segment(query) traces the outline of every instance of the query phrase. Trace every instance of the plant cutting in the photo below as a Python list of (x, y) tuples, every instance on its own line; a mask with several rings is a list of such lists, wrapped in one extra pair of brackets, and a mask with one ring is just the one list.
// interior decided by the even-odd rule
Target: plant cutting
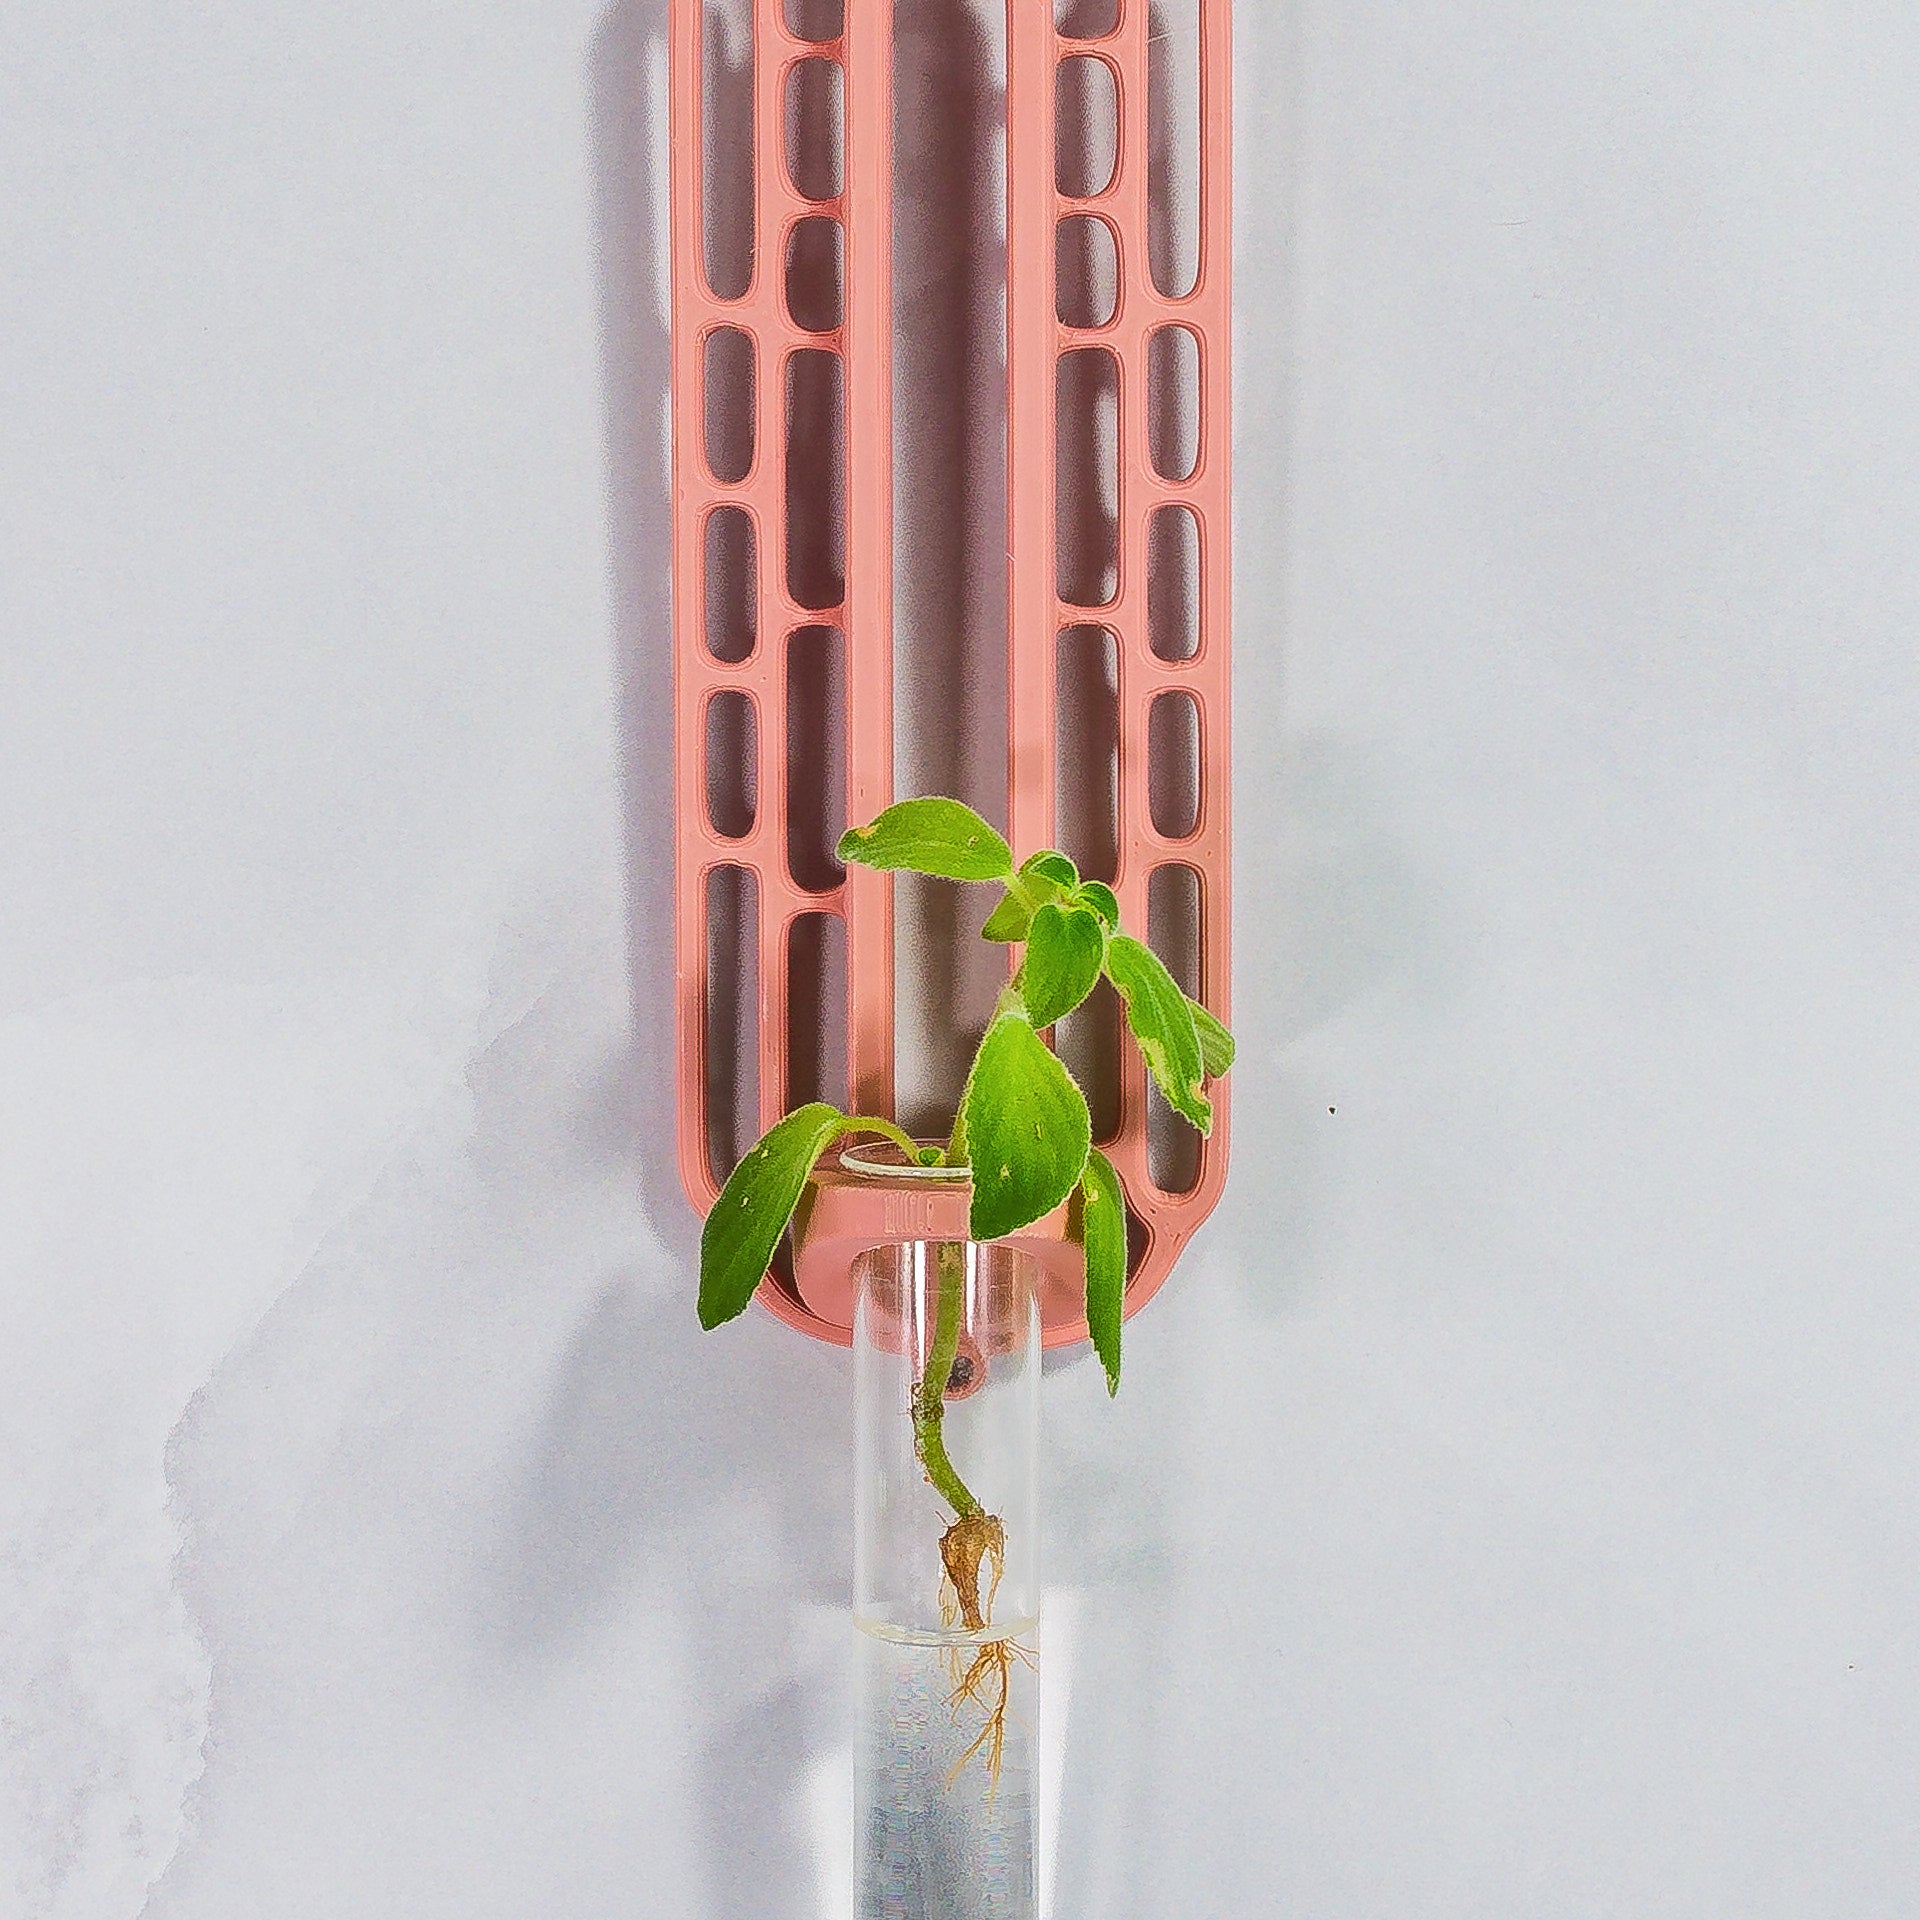
[[(769, 1129), (734, 1168), (709, 1215), (702, 1235), (699, 1315), (709, 1330), (744, 1313), (786, 1234), (817, 1163), (836, 1143), (868, 1135), (890, 1141), (913, 1166), (968, 1170), (970, 1240), (985, 1244), (1022, 1232), (1069, 1202), (1070, 1230), (1084, 1252), (1087, 1326), (1111, 1393), (1118, 1392), (1128, 1239), (1124, 1196), (1115, 1169), (1093, 1141), (1088, 1099), (1042, 1035), (1083, 1003), (1103, 977), (1114, 986), (1145, 1065), (1171, 1107), (1204, 1134), (1213, 1121), (1205, 1084), (1230, 1070), (1235, 1047), (1226, 1027), (1184, 993), (1151, 948), (1123, 930), (1113, 889), (1081, 877), (1069, 857), (1047, 848), (1016, 864), (1011, 847), (989, 823), (956, 800), (934, 797), (900, 802), (841, 838), (842, 862), (1000, 888), (981, 937), (1018, 950), (1018, 959), (975, 1051), (944, 1147), (921, 1145), (884, 1116), (847, 1114), (824, 1102), (804, 1105)], [(1011, 1663), (1021, 1652), (1008, 1638), (986, 1638), (1007, 1545), (1005, 1523), (985, 1506), (949, 1458), (945, 1430), (947, 1400), (963, 1388), (968, 1361), (961, 1351), (965, 1249), (943, 1244), (937, 1251), (926, 1353), (908, 1407), (918, 1468), (952, 1515), (938, 1543), (944, 1591), (954, 1617), (977, 1641), (972, 1664), (956, 1674), (952, 1700), (983, 1705), (986, 1719), (974, 1746), (995, 1773)]]

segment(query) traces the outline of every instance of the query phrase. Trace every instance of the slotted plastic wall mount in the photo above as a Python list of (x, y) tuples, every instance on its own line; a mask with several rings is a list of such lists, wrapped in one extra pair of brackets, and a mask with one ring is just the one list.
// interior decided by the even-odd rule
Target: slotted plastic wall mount
[[(893, 0), (846, 0), (835, 38), (802, 39), (809, 0), (755, 1), (736, 150), (716, 165), (712, 110), (715, 16), (697, 0), (671, 0), (673, 580), (679, 1157), (687, 1195), (705, 1213), (730, 1168), (717, 1160), (710, 1061), (720, 1026), (745, 1032), (760, 1129), (795, 1105), (792, 994), (797, 944), (828, 915), (844, 927), (846, 1093), (859, 1111), (893, 1113), (894, 941), (891, 883), (867, 871), (795, 873), (788, 747), (795, 642), (823, 631), (840, 635), (847, 820), (870, 819), (893, 794)], [(1127, 925), (1141, 927), (1172, 880), (1191, 920), (1189, 986), (1221, 1019), (1229, 1018), (1230, 0), (1185, 0), (1198, 15), (1197, 266), (1182, 289), (1155, 284), (1167, 213), (1152, 176), (1170, 137), (1155, 44), (1165, 30), (1149, 0), (1112, 0), (1104, 32), (1069, 38), (1048, 0), (1008, 0), (1006, 47), (1008, 532), (1008, 835), (1018, 856), (1054, 841), (1061, 775), (1056, 683), (1063, 634), (1103, 629), (1118, 678), (1114, 884)], [(1128, 1312), (1154, 1293), (1224, 1185), (1230, 1124), (1229, 1086), (1214, 1086), (1215, 1127), (1175, 1192), (1155, 1182), (1148, 1079), (1130, 1045), (1121, 1051), (1113, 1158), (1134, 1220)], [(1116, 456), (1097, 510), (1113, 559), (1095, 590), (1063, 577), (1056, 531), (1064, 441), (1083, 431), (1068, 367), (1094, 353)], [(1113, 159), (1104, 179), (1064, 178), (1056, 162), (1063, 61), (1095, 61), (1113, 83)], [(1155, 800), (1152, 747), (1168, 694), (1186, 697), (1193, 793), (1176, 821)], [(1093, 313), (1062, 297), (1063, 222), (1104, 235), (1110, 297)], [(761, 1288), (763, 1302), (796, 1328), (845, 1345), (852, 1332), (839, 1308), (777, 1271)], [(718, 192), (752, 233), (743, 286), (716, 293), (708, 240)], [(836, 101), (837, 154), (824, 163), (795, 149), (793, 101), (807, 91)], [(1170, 462), (1157, 386), (1177, 353), (1192, 389), (1191, 445)], [(716, 736), (750, 743), (749, 801), (717, 807), (708, 756)], [(1156, 627), (1170, 527), (1178, 529), (1185, 638), (1171, 647)], [(716, 437), (710, 369), (729, 359), (734, 392), (751, 394), (751, 419)], [(1044, 1333), (1049, 1346), (1085, 1337), (1071, 1289), (1054, 1288)], [(829, 259), (837, 298), (814, 298), (790, 264), (809, 249)], [(924, 1237), (927, 1223), (874, 1212), (868, 1243)], [(719, 904), (753, 930), (747, 966), (714, 925)], [(805, 396), (830, 391), (838, 425)]]

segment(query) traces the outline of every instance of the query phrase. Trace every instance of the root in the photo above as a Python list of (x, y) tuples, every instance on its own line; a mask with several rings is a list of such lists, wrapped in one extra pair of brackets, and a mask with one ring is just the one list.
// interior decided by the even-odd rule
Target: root
[[(1002, 1765), (1014, 1660), (1032, 1668), (1036, 1665), (1032, 1651), (1005, 1637), (976, 1646), (967, 1664), (960, 1648), (947, 1649), (950, 1690), (947, 1703), (958, 1723), (963, 1709), (978, 1709), (983, 1715), (981, 1726), (948, 1774), (949, 1788), (977, 1755), (982, 1758), (988, 1776), (990, 1796), (997, 1791)], [(1005, 1565), (1005, 1528), (999, 1517), (977, 1510), (956, 1520), (941, 1539), (940, 1551), (947, 1578), (942, 1607), (950, 1625), (957, 1622), (976, 1634), (987, 1629)], [(981, 1593), (983, 1568), (988, 1576), (985, 1593)]]
[(947, 1701), (957, 1724), (963, 1707), (978, 1707), (983, 1713), (982, 1726), (946, 1776), (950, 1789), (976, 1756), (981, 1756), (988, 1776), (990, 1801), (998, 1787), (1002, 1766), (1014, 1660), (1033, 1670), (1036, 1664), (1032, 1651), (1011, 1640), (999, 1640), (980, 1644), (963, 1672), (960, 1649), (949, 1649), (948, 1658), (952, 1690)]

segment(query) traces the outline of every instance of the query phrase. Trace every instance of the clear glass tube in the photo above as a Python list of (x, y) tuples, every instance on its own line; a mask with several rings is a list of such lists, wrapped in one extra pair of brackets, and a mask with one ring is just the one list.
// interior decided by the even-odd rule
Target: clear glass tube
[[(1034, 1778), (1039, 1556), (1037, 1485), (1040, 1347), (1037, 1291), (1029, 1262), (1003, 1246), (918, 1241), (879, 1249), (863, 1259), (856, 1302), (856, 1616), (860, 1645), (860, 1920), (1031, 1920), (1036, 1910)], [(928, 1376), (946, 1360), (946, 1393), (932, 1396)]]

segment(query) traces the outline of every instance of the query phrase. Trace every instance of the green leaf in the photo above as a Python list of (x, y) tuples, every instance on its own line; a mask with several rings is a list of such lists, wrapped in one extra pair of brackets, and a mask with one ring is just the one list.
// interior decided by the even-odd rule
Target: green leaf
[(981, 930), (982, 937), (991, 942), (1011, 944), (1026, 940), (1032, 917), (1033, 907), (1015, 891), (1009, 888)]
[(1087, 1321), (1094, 1348), (1104, 1366), (1111, 1395), (1117, 1395), (1120, 1380), (1122, 1323), (1128, 1260), (1128, 1238), (1124, 1198), (1116, 1172), (1102, 1152), (1092, 1148), (1082, 1178), (1082, 1239), (1085, 1256)]
[(1009, 1008), (996, 1016), (982, 1041), (967, 1082), (961, 1115), (972, 1180), (970, 1236), (979, 1241), (993, 1240), (1020, 1230), (1047, 1215), (1073, 1192), (1086, 1165), (1091, 1139), (1090, 1117), (1084, 1095), (1023, 1013)]
[(1078, 903), (1089, 907), (1098, 914), (1110, 931), (1117, 931), (1120, 924), (1118, 901), (1111, 887), (1097, 881), (1082, 881), (1076, 890), (1075, 897)]
[(702, 1236), (699, 1316), (703, 1327), (710, 1330), (744, 1313), (763, 1278), (802, 1195), (807, 1178), (823, 1152), (842, 1133), (873, 1130), (822, 1102), (801, 1107), (771, 1128), (733, 1171), (706, 1221)]
[(1063, 893), (1071, 894), (1081, 882), (1077, 868), (1071, 859), (1057, 851), (1048, 849), (1032, 854), (1019, 870), (1022, 878), (1038, 875), (1056, 883)]
[(1107, 973), (1126, 1005), (1129, 1023), (1146, 1063), (1170, 1104), (1204, 1134), (1211, 1131), (1211, 1108), (1201, 1087), (1204, 1059), (1189, 1002), (1158, 957), (1136, 939), (1117, 934), (1108, 941)]
[(1019, 986), (1035, 1028), (1049, 1027), (1080, 1004), (1099, 978), (1104, 957), (1105, 935), (1099, 920), (1091, 910), (1048, 903), (1033, 914)]
[(1007, 892), (982, 929), (982, 938), (1004, 944), (1026, 941), (1034, 913), (1046, 903), (1070, 900), (1077, 885), (1077, 872), (1065, 855), (1043, 853), (1034, 855), (1010, 882)]
[(1210, 1079), (1223, 1076), (1232, 1068), (1236, 1054), (1236, 1044), (1230, 1031), (1199, 1002), (1189, 998), (1188, 1004), (1201, 1048), (1204, 1074)]
[(1011, 851), (1000, 834), (971, 809), (952, 799), (936, 797), (904, 801), (886, 809), (869, 825), (847, 831), (838, 846), (840, 860), (882, 870), (907, 870), (956, 880), (975, 881), (1010, 880), (1015, 876)]

